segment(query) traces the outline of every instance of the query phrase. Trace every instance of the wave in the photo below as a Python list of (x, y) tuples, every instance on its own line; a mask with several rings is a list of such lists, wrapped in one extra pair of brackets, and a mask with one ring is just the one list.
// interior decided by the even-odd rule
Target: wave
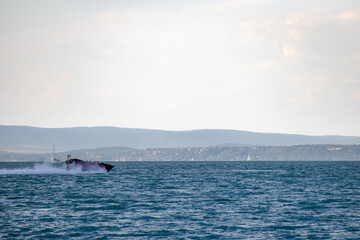
[(32, 167), (23, 168), (11, 169), (0, 169), (0, 175), (15, 174), (23, 175), (36, 174), (83, 174), (100, 173), (104, 173), (107, 171), (103, 169), (95, 169), (91, 171), (84, 172), (79, 169), (66, 170), (66, 166), (56, 166), (52, 165), (49, 163), (39, 163), (37, 164), (36, 164)]
[(285, 173), (288, 171), (284, 170), (279, 170), (263, 169), (236, 169), (231, 171), (232, 172), (248, 172), (259, 173), (264, 172)]

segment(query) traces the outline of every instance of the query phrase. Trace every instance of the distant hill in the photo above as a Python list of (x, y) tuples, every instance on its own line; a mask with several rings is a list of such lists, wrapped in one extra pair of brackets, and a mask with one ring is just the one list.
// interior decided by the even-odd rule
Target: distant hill
[(300, 145), (323, 144), (338, 144), (343, 145), (356, 144), (360, 144), (360, 137), (338, 136), (313, 136), (290, 134), (262, 133), (236, 130), (210, 130), (170, 131), (108, 127), (86, 127), (64, 128), (43, 128), (24, 126), (0, 126), (0, 150), (21, 151), (50, 151), (55, 143), (57, 151), (65, 151), (79, 149), (85, 149), (105, 147), (152, 148), (202, 147), (215, 146), (285, 146)]
[[(73, 158), (79, 158), (84, 160), (109, 162), (114, 161), (360, 161), (360, 145), (298, 145), (296, 146), (263, 146), (241, 147), (206, 147), (184, 148), (155, 148), (139, 149), (119, 147), (77, 150), (73, 150), (65, 152), (57, 152), (56, 157), (65, 162), (67, 154), (71, 154)], [(0, 162), (26, 161), (39, 162), (50, 162), (50, 153), (32, 153), (0, 151)]]

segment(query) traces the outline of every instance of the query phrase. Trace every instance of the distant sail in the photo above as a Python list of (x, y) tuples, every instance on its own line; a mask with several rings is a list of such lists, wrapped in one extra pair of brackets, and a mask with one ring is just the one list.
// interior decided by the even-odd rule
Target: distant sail
[(60, 162), (60, 160), (56, 158), (55, 157), (55, 143), (53, 146), (53, 152), (51, 154), (51, 163), (56, 163)]

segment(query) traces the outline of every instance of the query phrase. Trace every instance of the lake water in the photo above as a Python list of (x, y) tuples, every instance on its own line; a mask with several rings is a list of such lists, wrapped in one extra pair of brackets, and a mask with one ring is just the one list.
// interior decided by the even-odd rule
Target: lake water
[(110, 173), (96, 172), (86, 173), (65, 171), (65, 166), (29, 163), (0, 163), (0, 239), (360, 239), (360, 162), (123, 162), (114, 164), (115, 168)]

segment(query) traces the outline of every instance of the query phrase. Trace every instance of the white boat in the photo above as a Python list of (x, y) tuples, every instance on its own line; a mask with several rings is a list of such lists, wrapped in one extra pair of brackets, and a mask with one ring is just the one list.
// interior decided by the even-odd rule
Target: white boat
[(55, 145), (53, 145), (53, 152), (51, 153), (51, 157), (50, 162), (53, 163), (58, 163), (61, 161), (55, 157)]

